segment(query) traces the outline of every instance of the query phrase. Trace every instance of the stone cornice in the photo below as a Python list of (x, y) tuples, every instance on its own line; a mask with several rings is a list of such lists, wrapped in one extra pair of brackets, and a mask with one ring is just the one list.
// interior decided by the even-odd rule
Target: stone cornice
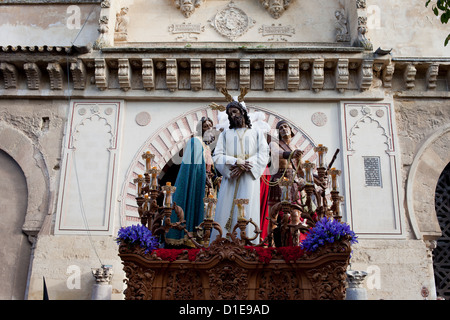
[(438, 58), (393, 58), (389, 55), (379, 55), (352, 47), (329, 48), (249, 48), (240, 46), (232, 48), (105, 48), (100, 51), (91, 51), (84, 54), (68, 54), (68, 50), (52, 51), (0, 51), (0, 70), (3, 76), (0, 91), (1, 97), (19, 97), (36, 98), (40, 96), (53, 97), (104, 97), (125, 96), (129, 99), (158, 99), (190, 97), (206, 98), (217, 93), (216, 89), (226, 86), (230, 90), (237, 90), (241, 87), (249, 87), (254, 94), (249, 95), (249, 99), (328, 100), (355, 99), (381, 100), (386, 90), (413, 96), (415, 92), (427, 92), (423, 97), (449, 97), (438, 92), (447, 91), (442, 84), (450, 81), (450, 59)]

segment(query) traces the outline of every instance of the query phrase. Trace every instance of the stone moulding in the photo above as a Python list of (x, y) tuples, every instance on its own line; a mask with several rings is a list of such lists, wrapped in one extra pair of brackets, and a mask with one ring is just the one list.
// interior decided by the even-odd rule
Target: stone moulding
[[(171, 249), (175, 255), (161, 258), (155, 252), (146, 254), (142, 248), (131, 248), (122, 243), (119, 247), (119, 255), (124, 266), (126, 288), (125, 293), (125, 300), (233, 300), (268, 300), (272, 299), (293, 300), (345, 300), (346, 272), (351, 250), (350, 243), (346, 240), (323, 246), (316, 252), (302, 255), (294, 261), (288, 261), (276, 248), (263, 248), (245, 247), (236, 240), (218, 238), (206, 250), (194, 249), (187, 250)], [(262, 254), (257, 250), (272, 250), (271, 261), (261, 259)]]

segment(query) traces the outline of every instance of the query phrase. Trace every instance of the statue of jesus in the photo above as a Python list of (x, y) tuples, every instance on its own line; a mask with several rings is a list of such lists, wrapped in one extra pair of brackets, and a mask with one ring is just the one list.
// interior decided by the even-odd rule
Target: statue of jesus
[[(216, 210), (215, 221), (221, 225), (224, 233), (231, 232), (233, 227), (237, 223), (238, 213), (237, 207), (234, 203), (234, 199), (248, 199), (249, 203), (245, 209), (245, 218), (254, 222), (259, 226), (260, 216), (260, 178), (269, 160), (269, 148), (264, 134), (259, 130), (253, 129), (250, 121), (245, 103), (236, 101), (232, 101), (227, 105), (226, 110), (230, 124), (229, 128), (221, 133), (218, 137), (213, 159), (216, 168), (223, 176), (218, 195), (218, 199)], [(251, 238), (254, 236), (253, 231), (253, 226), (249, 225), (246, 231), (247, 237)], [(214, 241), (218, 232), (214, 230), (211, 235), (211, 241)]]

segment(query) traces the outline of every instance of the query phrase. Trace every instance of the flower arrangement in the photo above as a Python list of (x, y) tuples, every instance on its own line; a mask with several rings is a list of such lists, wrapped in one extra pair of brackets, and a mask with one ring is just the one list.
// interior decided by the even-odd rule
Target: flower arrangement
[(314, 227), (310, 230), (306, 237), (301, 243), (301, 248), (307, 251), (312, 252), (316, 251), (319, 247), (324, 245), (327, 243), (332, 243), (346, 237), (349, 239), (352, 244), (357, 243), (357, 237), (348, 224), (339, 222), (339, 221), (325, 217), (318, 221)]
[(146, 227), (142, 225), (131, 225), (133, 226), (123, 227), (119, 229), (118, 234), (116, 241), (118, 244), (123, 243), (130, 245), (128, 246), (138, 245), (146, 250), (143, 252), (146, 254), (155, 249), (159, 247), (158, 239), (152, 235), (151, 231)]

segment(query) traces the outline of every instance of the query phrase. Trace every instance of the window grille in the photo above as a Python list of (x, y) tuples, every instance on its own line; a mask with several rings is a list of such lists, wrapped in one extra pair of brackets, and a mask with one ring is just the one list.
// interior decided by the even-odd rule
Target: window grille
[(435, 207), (438, 219), (442, 232), (442, 237), (438, 239), (437, 246), (433, 251), (433, 258), (434, 272), (437, 295), (446, 299), (446, 300), (450, 300), (450, 162), (442, 173), (438, 181), (435, 194)]

